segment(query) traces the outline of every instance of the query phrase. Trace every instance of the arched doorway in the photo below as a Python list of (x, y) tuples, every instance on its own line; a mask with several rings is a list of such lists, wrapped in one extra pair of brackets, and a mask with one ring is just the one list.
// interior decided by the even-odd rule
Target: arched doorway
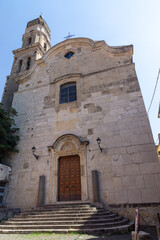
[(80, 163), (80, 157), (77, 155), (73, 155), (69, 156), (59, 157), (58, 168), (58, 201), (68, 201), (81, 200), (81, 182)]
[[(87, 163), (87, 146), (89, 142), (72, 134), (66, 134), (61, 136), (55, 141), (53, 145), (48, 147), (50, 151), (50, 157), (51, 155), (50, 163), (50, 167), (49, 190), (50, 188), (49, 195), (49, 204), (53, 204), (60, 201), (77, 201), (75, 200), (88, 201), (88, 186)], [(73, 176), (68, 177), (68, 173)]]

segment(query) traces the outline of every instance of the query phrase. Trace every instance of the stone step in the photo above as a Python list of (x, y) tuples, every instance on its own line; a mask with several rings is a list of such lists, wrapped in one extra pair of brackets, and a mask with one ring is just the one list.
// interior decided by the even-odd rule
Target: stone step
[(106, 216), (107, 216), (111, 213), (103, 212), (105, 213), (78, 213), (62, 214), (42, 214), (44, 215), (40, 214), (34, 214), (22, 215), (22, 217), (30, 217), (34, 218), (38, 217), (39, 218), (50, 217), (54, 218), (55, 217), (57, 218), (62, 216), (63, 214), (63, 217), (81, 217), (86, 216), (90, 217), (95, 216), (103, 216), (101, 217)]
[(68, 229), (72, 228), (77, 229), (96, 228), (103, 228), (116, 226), (120, 226), (128, 223), (128, 219), (123, 219), (121, 220), (116, 222), (104, 223), (94, 223), (78, 224), (76, 223), (60, 225), (49, 225), (44, 223), (43, 225), (33, 225), (35, 224), (29, 225), (0, 225), (0, 229), (33, 229), (37, 228), (42, 229), (40, 228), (50, 229), (54, 228), (55, 229)]
[(63, 209), (69, 208), (73, 209), (80, 208), (84, 208), (82, 209), (94, 207), (95, 209), (95, 206), (89, 204), (83, 205), (78, 204), (74, 205), (68, 204), (64, 204), (62, 205), (58, 204), (56, 205), (45, 205), (41, 206), (43, 205), (39, 206), (37, 206), (33, 209), (43, 209), (47, 208), (48, 209), (52, 209), (57, 208), (55, 209), (60, 208), (60, 209), (65, 208)]
[(98, 212), (104, 211), (104, 209), (90, 208), (84, 208), (86, 209), (82, 208), (75, 208), (77, 209), (73, 208), (75, 209), (67, 208), (63, 208), (47, 209), (49, 208), (45, 209), (39, 209), (35, 208), (37, 209), (24, 210), (23, 212), (25, 213), (34, 212), (75, 212), (79, 211), (83, 212), (94, 211), (100, 211)]
[(86, 212), (77, 211), (73, 212), (35, 212), (25, 213), (25, 212), (15, 216), (23, 216), (21, 217), (30, 216), (66, 216), (70, 215), (68, 216), (81, 215), (87, 215), (85, 216), (90, 215), (88, 216), (93, 215), (101, 215), (112, 214), (112, 212), (102, 211), (101, 212), (97, 211), (90, 211)]
[[(46, 224), (50, 225), (63, 224), (61, 225), (66, 224), (71, 224), (75, 223), (75, 221), (73, 219), (65, 220), (67, 221), (61, 220), (60, 221), (54, 220), (56, 221), (50, 220), (41, 220), (41, 221), (38, 219), (34, 221), (32, 219), (32, 221), (30, 220), (26, 221), (20, 220), (22, 221), (15, 221), (11, 220), (3, 222), (0, 224), (13, 225), (28, 225), (32, 224), (37, 225)], [(80, 224), (95, 223), (101, 223), (106, 222), (106, 223), (110, 222), (114, 222), (119, 221), (123, 219), (123, 217), (119, 216), (117, 216), (117, 217), (105, 219), (102, 218), (98, 219), (77, 219), (76, 218), (76, 223)]]
[(40, 207), (65, 207), (72, 206), (70, 207), (79, 206), (83, 206), (81, 207), (85, 206), (83, 207), (88, 206), (94, 206), (89, 202), (80, 202), (76, 201), (78, 202), (74, 201), (71, 202), (65, 201), (61, 202), (57, 202), (56, 204), (46, 204), (42, 206), (37, 206)]
[[(92, 209), (87, 209), (89, 210), (72, 210), (74, 211), (69, 210), (65, 211), (61, 210), (57, 210), (53, 211), (54, 210), (48, 211), (36, 211), (38, 210), (34, 211), (25, 211), (21, 214), (32, 214), (36, 215), (34, 214), (40, 214), (38, 213), (43, 214), (63, 214), (78, 213), (103, 213), (107, 211), (102, 210), (98, 210), (94, 209), (96, 210)], [(107, 212), (109, 212), (108, 210)]]
[(64, 210), (64, 211), (68, 209), (72, 210), (76, 209), (74, 210), (80, 210), (95, 209), (100, 209), (102, 208), (97, 208), (93, 206), (91, 206), (88, 204), (73, 204), (75, 205), (70, 204), (66, 204), (60, 205), (62, 204), (58, 204), (56, 205), (46, 205), (40, 206), (30, 209), (25, 209), (25, 212), (32, 211), (37, 211), (35, 210), (39, 211), (44, 210), (44, 211), (48, 210), (46, 211), (54, 210), (52, 211), (57, 210)]
[[(53, 218), (53, 216), (39, 217), (40, 216), (35, 217), (31, 216), (21, 217), (16, 216), (16, 218), (12, 218), (12, 221), (22, 221), (20, 220), (25, 221), (32, 220), (37, 221), (41, 219), (46, 220), (44, 221), (48, 220), (52, 220), (51, 221), (55, 219), (56, 221), (69, 220), (74, 220), (83, 219), (81, 220), (90, 219), (104, 219), (113, 218), (117, 216), (117, 214), (116, 214), (112, 213), (114, 214), (101, 215), (93, 215), (85, 216), (87, 215), (81, 216), (77, 215), (73, 217), (74, 216), (59, 216), (58, 218), (54, 216)], [(10, 218), (9, 220), (11, 220)]]
[(78, 230), (80, 229), (75, 229), (73, 228), (68, 230), (68, 233), (76, 232), (87, 233), (95, 233), (93, 232), (98, 233), (98, 232), (101, 233), (111, 233), (109, 234), (118, 233), (124, 233), (130, 231), (133, 227), (133, 222), (127, 222), (129, 223), (120, 226), (106, 227), (105, 228), (103, 227), (95, 228), (97, 227), (93, 228), (83, 229)]
[(69, 205), (53, 205), (55, 206), (50, 205), (46, 206), (48, 205), (41, 206), (37, 206), (36, 209), (59, 209), (57, 208), (64, 209), (68, 209), (66, 208), (75, 209), (79, 208), (83, 209), (87, 209), (95, 206), (90, 206), (89, 204), (87, 205), (73, 205), (75, 206)]
[(80, 211), (95, 210), (103, 210), (102, 208), (90, 207), (82, 208), (78, 207), (74, 208), (67, 207), (69, 208), (61, 208), (57, 207), (59, 208), (40, 208), (26, 209), (25, 212), (32, 211)]
[[(27, 209), (19, 215), (17, 215), (13, 218), (6, 222), (3, 222), (0, 226), (0, 233), (30, 233), (38, 231), (39, 232), (69, 233), (70, 232), (91, 232), (93, 233), (98, 231), (101, 232), (107, 232), (105, 231), (111, 232), (116, 231), (121, 232), (120, 231), (127, 231), (130, 226), (132, 225), (129, 220), (122, 217), (110, 211), (106, 211), (101, 208), (92, 207), (88, 204), (78, 204), (71, 205), (71, 204), (64, 205), (64, 204), (48, 206), (42, 206), (37, 208), (31, 209)], [(122, 226), (126, 226), (125, 228)]]
[(73, 208), (71, 209), (78, 208), (85, 208), (83, 209), (88, 208), (94, 207), (96, 206), (92, 206), (89, 204), (57, 204), (53, 205), (45, 205), (36, 207), (36, 209), (43, 208), (54, 209), (54, 208), (58, 209), (56, 208), (62, 208), (60, 209), (65, 208)]
[[(73, 208), (69, 207), (65, 207), (59, 208), (61, 207), (55, 208), (57, 207), (53, 208), (45, 208), (47, 207), (43, 208), (42, 207), (40, 208), (34, 208), (34, 211), (37, 211), (35, 210), (40, 211), (44, 211), (42, 210), (47, 211), (51, 211), (49, 210), (53, 211), (58, 210), (59, 211), (60, 210), (65, 211), (69, 210), (73, 211), (76, 210), (74, 211), (78, 210), (76, 211), (80, 210), (84, 210), (84, 211), (93, 209), (98, 210), (102, 209), (103, 208), (89, 207), (82, 208), (80, 207), (75, 207)], [(30, 208), (29, 210), (31, 210)]]
[(79, 229), (81, 230), (72, 228), (70, 229), (49, 229), (49, 230), (44, 228), (26, 229), (0, 229), (0, 233), (3, 234), (28, 234), (37, 232), (48, 233), (48, 232), (53, 233), (58, 233), (56, 234), (63, 233), (70, 233), (74, 232), (93, 233), (107, 233), (111, 234), (116, 233), (122, 233), (127, 232), (133, 227), (133, 223), (131, 222), (128, 223), (128, 224), (120, 226), (118, 226), (103, 228), (104, 227), (99, 228)]

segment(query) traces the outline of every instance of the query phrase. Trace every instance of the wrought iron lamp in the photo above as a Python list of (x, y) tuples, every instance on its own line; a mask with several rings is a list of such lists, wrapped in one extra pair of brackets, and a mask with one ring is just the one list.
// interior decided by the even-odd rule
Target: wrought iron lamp
[(100, 145), (101, 144), (101, 140), (98, 136), (97, 140), (96, 140), (100, 150), (102, 152), (103, 149), (102, 148)]
[(37, 147), (33, 146), (32, 149), (33, 156), (38, 160), (39, 158), (39, 156), (35, 154), (36, 148)]

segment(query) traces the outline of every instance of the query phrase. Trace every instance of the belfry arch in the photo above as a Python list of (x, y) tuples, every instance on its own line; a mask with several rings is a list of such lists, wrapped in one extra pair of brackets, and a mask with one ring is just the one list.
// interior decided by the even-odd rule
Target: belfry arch
[[(80, 182), (81, 196), (79, 199), (75, 198), (68, 198), (64, 197), (64, 201), (74, 200), (80, 200), (84, 202), (88, 200), (88, 193), (87, 172), (87, 146), (89, 142), (73, 134), (65, 134), (56, 139), (52, 146), (48, 146), (50, 153), (50, 175), (49, 184), (50, 182), (49, 191), (49, 204), (57, 203), (61, 200), (62, 202), (63, 198), (59, 197), (59, 168), (60, 158), (62, 161), (62, 159), (67, 161), (71, 158), (73, 162), (74, 157), (79, 158), (80, 168)], [(71, 188), (73, 187), (72, 185)]]

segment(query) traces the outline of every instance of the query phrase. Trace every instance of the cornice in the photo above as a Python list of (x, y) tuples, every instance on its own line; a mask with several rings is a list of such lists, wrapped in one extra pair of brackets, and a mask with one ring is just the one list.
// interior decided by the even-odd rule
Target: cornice
[(15, 77), (14, 78), (15, 82), (19, 83), (18, 84), (29, 79), (31, 75), (35, 70), (37, 67), (37, 66), (35, 63), (31, 68), (30, 70), (25, 70), (27, 71), (23, 72), (24, 73), (19, 75)]
[(51, 84), (54, 83), (55, 83), (64, 79), (72, 78), (76, 79), (75, 78), (77, 79), (83, 76), (81, 73), (70, 73), (72, 74), (67, 74), (56, 78), (52, 80), (54, 81), (50, 82)]
[(92, 39), (86, 38), (74, 38), (72, 39), (68, 39), (64, 41), (57, 44), (48, 50), (43, 56), (41, 60), (41, 61), (37, 62), (37, 64), (42, 64), (40, 63), (44, 62), (53, 55), (56, 54), (66, 48), (67, 46), (72, 45), (88, 45), (94, 51), (101, 49), (103, 49), (105, 52), (110, 54), (114, 56), (125, 55), (129, 55), (131, 58), (133, 54), (133, 45), (119, 46), (114, 47), (107, 45), (105, 41), (93, 41)]
[(38, 42), (36, 43), (30, 45), (30, 46), (19, 48), (15, 50), (12, 51), (14, 55), (15, 55), (19, 54), (23, 52), (24, 54), (27, 50), (27, 52), (30, 50), (34, 50), (32, 49), (38, 48), (41, 52), (43, 55), (45, 52), (40, 43)]
[[(105, 52), (110, 54), (114, 56), (122, 56), (126, 55), (130, 57), (131, 58), (133, 54), (133, 45), (123, 46), (112, 47), (107, 45), (105, 41), (93, 41), (92, 39), (86, 38), (75, 38), (71, 39), (68, 39), (64, 41), (57, 44), (44, 53), (43, 57), (37, 60), (36, 61), (34, 66), (29, 70), (20, 76), (15, 77), (15, 81), (18, 83), (25, 80), (29, 78), (30, 76), (35, 70), (38, 64), (40, 67), (44, 67), (46, 64), (47, 59), (48, 59), (58, 52), (63, 51), (61, 50), (66, 49), (67, 46), (72, 45), (86, 45), (88, 46), (94, 51), (101, 49), (103, 49)], [(19, 52), (26, 50), (26, 48), (19, 48), (21, 49), (14, 50), (13, 53), (16, 54)], [(39, 43), (37, 43), (31, 45), (31, 48), (36, 46), (42, 49), (43, 49)], [(56, 79), (54, 79), (54, 82), (57, 81), (66, 76), (61, 76), (63, 77), (59, 77)]]

